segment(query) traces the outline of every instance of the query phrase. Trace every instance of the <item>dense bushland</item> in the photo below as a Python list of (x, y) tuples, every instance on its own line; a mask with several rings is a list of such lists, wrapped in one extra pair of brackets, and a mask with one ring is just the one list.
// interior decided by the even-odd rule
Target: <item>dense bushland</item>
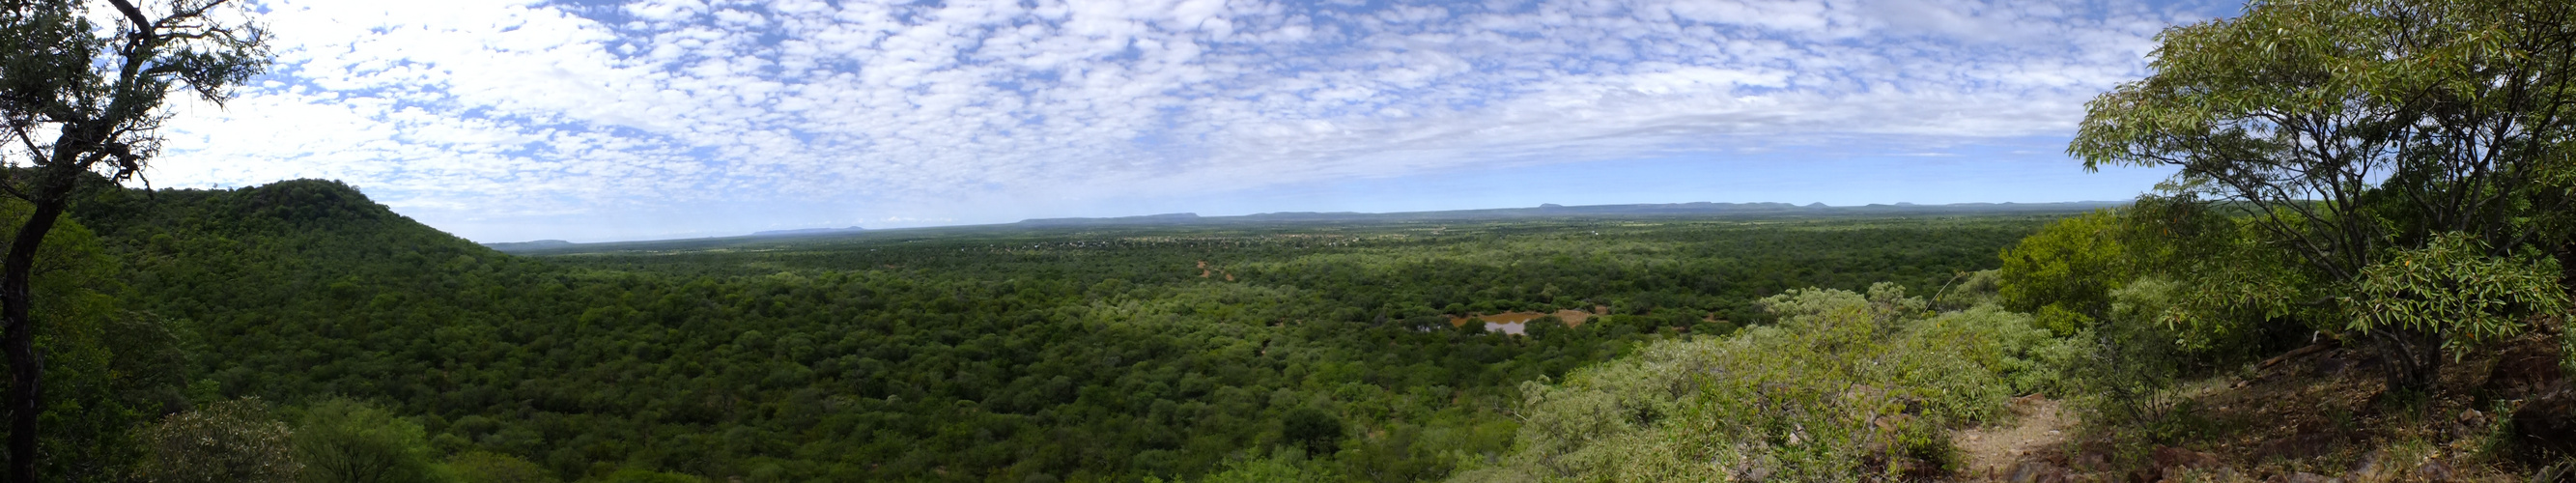
[[(1671, 220), (1194, 229), (925, 230), (795, 242), (750, 241), (528, 258), (496, 253), (405, 220), (336, 182), (297, 181), (231, 191), (117, 191), (82, 204), (74, 215), (97, 231), (127, 311), (169, 327), (184, 355), (168, 392), (195, 406), (254, 396), (290, 427), (305, 476), (336, 470), (321, 448), (376, 448), (344, 459), (419, 478), (635, 481), (696, 477), (753, 481), (1227, 479), (1265, 468), (1370, 482), (1432, 479), (1508, 452), (1519, 425), (1506, 411), (1523, 399), (1521, 383), (1558, 377), (1650, 341), (1723, 333), (1782, 315), (1755, 300), (1809, 286), (1861, 290), (1880, 280), (1936, 288), (1997, 263), (1992, 254), (2041, 222), (2027, 217), (1742, 222)], [(1538, 309), (1607, 310), (1579, 328), (1543, 318), (1522, 338), (1448, 325), (1446, 315)], [(245, 447), (268, 447), (251, 428), (220, 431)], [(199, 421), (259, 413), (232, 408)]]
[(1982, 303), (1965, 310), (1935, 313), (1925, 299), (1905, 296), (1903, 287), (1880, 283), (1864, 293), (1827, 289), (1803, 290), (1762, 299), (1762, 306), (1781, 317), (1779, 322), (1724, 336), (1658, 341), (1621, 360), (1581, 369), (1557, 384), (1525, 383), (1518, 451), (1498, 465), (1461, 474), (1451, 481), (1678, 481), (1900, 479), (1946, 477), (1958, 468), (1948, 428), (1997, 418), (2006, 399), (2056, 382), (2042, 367), (2042, 357), (2065, 350), (2029, 317)]

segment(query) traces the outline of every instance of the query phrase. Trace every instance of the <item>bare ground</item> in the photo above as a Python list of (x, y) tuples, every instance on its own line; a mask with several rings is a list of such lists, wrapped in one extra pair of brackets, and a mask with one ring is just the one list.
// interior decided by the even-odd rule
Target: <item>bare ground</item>
[(2061, 412), (2060, 402), (2037, 395), (2015, 398), (2010, 406), (2016, 416), (2007, 422), (1962, 430), (1953, 434), (1953, 442), (1962, 452), (1962, 458), (1966, 464), (1962, 474), (1966, 480), (2008, 480), (2024, 461), (2037, 461), (2039, 456), (2057, 447), (2065, 440), (2065, 433), (2074, 429), (2072, 416)]

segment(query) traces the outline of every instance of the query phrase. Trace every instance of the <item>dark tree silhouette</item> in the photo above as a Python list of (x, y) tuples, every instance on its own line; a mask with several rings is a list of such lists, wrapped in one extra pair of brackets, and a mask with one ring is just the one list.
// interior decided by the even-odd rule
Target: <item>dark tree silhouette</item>
[(95, 25), (87, 3), (71, 0), (0, 0), (0, 93), (0, 120), (13, 147), (0, 156), (7, 169), (0, 191), (32, 205), (31, 216), (21, 221), (0, 261), (0, 352), (5, 352), (10, 370), (7, 410), (9, 418), (9, 481), (36, 481), (37, 422), (42, 409), (42, 356), (32, 348), (37, 322), (31, 318), (31, 281), (36, 252), (88, 175), (100, 175), (120, 182), (138, 177), (159, 149), (158, 129), (170, 115), (163, 108), (167, 95), (182, 88), (218, 105), (230, 97), (231, 88), (263, 70), (269, 58), (264, 30), (243, 17), (247, 10), (229, 0), (177, 0), (139, 5), (129, 0), (107, 0), (115, 12), (113, 25)]

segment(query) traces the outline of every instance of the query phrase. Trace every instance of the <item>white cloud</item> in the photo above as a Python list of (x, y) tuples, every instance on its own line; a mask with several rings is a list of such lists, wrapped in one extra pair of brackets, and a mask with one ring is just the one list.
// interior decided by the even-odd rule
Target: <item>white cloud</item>
[(1388, 176), (1493, 163), (1578, 162), (1689, 152), (1777, 149), (1855, 139), (2009, 138), (2066, 132), (2091, 95), (2138, 74), (2153, 33), (2208, 9), (2014, 0), (1558, 1), (1369, 5), (1245, 0), (845, 2), (637, 1), (606, 8), (492, 0), (409, 3), (272, 0), (263, 3), (280, 42), (277, 74), (224, 109), (186, 106), (154, 178), (162, 185), (244, 185), (294, 176), (346, 179), (400, 209), (494, 217), (645, 210), (716, 199), (833, 204), (861, 219), (989, 219), (1025, 200), (1180, 195), (1357, 176)]

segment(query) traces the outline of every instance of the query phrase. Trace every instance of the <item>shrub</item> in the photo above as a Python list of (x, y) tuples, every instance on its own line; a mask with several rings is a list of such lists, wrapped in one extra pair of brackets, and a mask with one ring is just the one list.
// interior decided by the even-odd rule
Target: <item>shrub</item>
[(1337, 450), (1344, 433), (1344, 424), (1338, 417), (1313, 407), (1301, 407), (1288, 412), (1282, 419), (1282, 434), (1286, 442), (1313, 454), (1330, 454)]
[(1758, 303), (1780, 319), (1776, 324), (1746, 328), (1730, 336), (1661, 341), (1641, 348), (1628, 357), (1579, 370), (1560, 383), (1525, 382), (1518, 450), (1496, 466), (1463, 470), (1455, 481), (1718, 481), (1756, 477), (1796, 480), (1841, 479), (1867, 474), (1922, 476), (1946, 472), (1957, 460), (1945, 433), (1948, 426), (1994, 418), (2015, 390), (2014, 378), (2035, 367), (2031, 351), (2053, 340), (2026, 317), (1988, 304), (1958, 312), (1932, 314), (1923, 299), (1905, 296), (1903, 287), (1880, 283), (1865, 294), (1838, 290), (1798, 289)]
[(365, 482), (388, 483), (440, 482), (447, 479), (431, 458), (424, 430), (420, 425), (398, 417), (383, 409), (350, 399), (329, 399), (306, 408), (294, 438), (295, 451), (307, 465), (300, 481), (316, 483)]
[(447, 465), (462, 483), (553, 483), (559, 481), (554, 475), (539, 465), (514, 456), (482, 451), (472, 451), (458, 454), (449, 459)]
[(303, 466), (296, 458), (290, 441), (292, 433), (286, 425), (270, 417), (264, 404), (255, 398), (210, 403), (199, 410), (171, 415), (158, 424), (144, 429), (140, 437), (150, 453), (143, 467), (143, 480), (158, 483), (284, 483), (293, 481)]
[(2560, 313), (2567, 305), (2567, 295), (2559, 283), (2560, 268), (2556, 260), (2537, 254), (2502, 257), (2487, 256), (2481, 243), (2467, 234), (2449, 233), (2436, 237), (2421, 249), (2399, 250), (2391, 259), (2363, 268), (2355, 295), (2342, 300), (2356, 311), (2347, 329), (2369, 338), (2389, 365), (2390, 387), (2423, 387), (2436, 374), (2443, 359), (2459, 357), (2490, 342), (2514, 337), (2532, 329), (2526, 321), (2527, 315)]
[[(2134, 276), (2135, 270), (2122, 239), (2126, 228), (2122, 216), (2107, 210), (2098, 210), (2087, 214), (2054, 222), (2001, 253), (2002, 265), (1996, 276), (1999, 299), (2006, 308), (2023, 313), (2038, 313), (2049, 310), (2077, 315), (2058, 319), (2091, 321), (2100, 317), (2109, 309), (2109, 293)], [(2060, 334), (2072, 333), (2070, 327)]]

